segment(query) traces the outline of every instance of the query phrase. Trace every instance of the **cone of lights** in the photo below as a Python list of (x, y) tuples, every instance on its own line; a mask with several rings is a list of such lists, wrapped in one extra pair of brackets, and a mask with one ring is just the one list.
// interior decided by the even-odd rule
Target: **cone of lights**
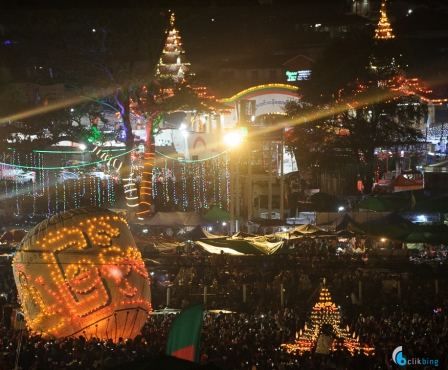
[(319, 295), (319, 299), (311, 311), (311, 322), (309, 326), (305, 324), (304, 330), (296, 334), (296, 339), (294, 343), (281, 344), (289, 354), (301, 355), (307, 352), (311, 352), (316, 344), (321, 331), (322, 325), (327, 324), (332, 325), (336, 338), (333, 342), (331, 351), (347, 349), (353, 355), (363, 352), (367, 356), (374, 354), (374, 348), (366, 344), (361, 344), (355, 333), (350, 335), (348, 326), (346, 329), (340, 328), (340, 315), (339, 308), (332, 301), (329, 291), (324, 282)]
[(389, 39), (394, 38), (393, 32), (386, 14), (385, 3), (382, 4), (381, 12), (381, 16), (376, 29), (374, 38), (377, 39)]
[(117, 341), (119, 337), (132, 338), (136, 336), (144, 324), (151, 309), (150, 285), (148, 275), (127, 223), (112, 211), (96, 207), (83, 207), (56, 215), (42, 222), (30, 230), (17, 248), (13, 263), (13, 271), (27, 325), (32, 330), (46, 337), (91, 336), (110, 339)]

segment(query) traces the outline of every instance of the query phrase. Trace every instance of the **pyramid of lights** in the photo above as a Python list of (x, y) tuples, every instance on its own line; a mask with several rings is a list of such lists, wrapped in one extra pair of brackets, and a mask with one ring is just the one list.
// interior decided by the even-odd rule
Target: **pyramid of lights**
[(374, 348), (366, 344), (361, 344), (359, 340), (359, 336), (356, 337), (356, 333), (350, 334), (349, 327), (345, 328), (340, 328), (340, 314), (339, 309), (332, 300), (328, 289), (325, 285), (325, 279), (320, 292), (319, 299), (313, 308), (311, 314), (311, 322), (309, 326), (306, 323), (304, 329), (297, 333), (294, 343), (281, 344), (289, 354), (301, 355), (307, 352), (311, 352), (315, 346), (323, 325), (328, 324), (332, 325), (334, 333), (336, 337), (332, 344), (331, 351), (343, 350), (346, 349), (353, 355), (363, 352), (366, 356), (374, 355)]
[(168, 33), (162, 55), (157, 66), (156, 77), (171, 78), (180, 83), (184, 78), (185, 74), (189, 71), (189, 67), (190, 63), (187, 62), (185, 58), (185, 52), (182, 46), (181, 37), (179, 36), (179, 32), (174, 26), (175, 17), (173, 12), (170, 18), (170, 26), (173, 27)]
[(378, 23), (377, 29), (375, 30), (375, 34), (374, 38), (377, 39), (390, 39), (395, 37), (392, 32), (393, 32), (391, 26), (390, 28), (390, 23), (387, 17), (385, 3), (383, 3), (381, 9), (381, 17)]

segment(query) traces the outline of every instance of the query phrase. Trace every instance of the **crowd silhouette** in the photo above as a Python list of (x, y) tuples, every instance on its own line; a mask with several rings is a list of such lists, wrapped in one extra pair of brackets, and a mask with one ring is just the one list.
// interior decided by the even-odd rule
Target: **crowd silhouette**
[[(107, 369), (143, 358), (164, 354), (167, 336), (175, 314), (157, 312), (159, 308), (181, 309), (205, 300), (205, 308), (201, 341), (201, 364), (215, 364), (229, 370), (290, 369), (399, 369), (392, 359), (392, 351), (402, 345), (407, 358), (432, 359), (434, 364), (423, 368), (446, 368), (448, 364), (448, 296), (443, 288), (447, 285), (444, 270), (420, 273), (411, 262), (390, 261), (387, 267), (368, 267), (362, 259), (355, 256), (335, 256), (326, 249), (317, 252), (291, 256), (245, 257), (213, 256), (199, 253), (165, 258), (152, 273), (152, 300), (155, 311), (148, 319), (140, 334), (134, 338), (122, 338), (115, 344), (111, 339), (94, 337), (44, 338), (40, 334), (14, 328), (6, 315), (2, 318), (4, 326), (0, 330), (0, 369), (44, 369), (48, 370), (77, 369)], [(310, 320), (310, 310), (318, 298), (320, 288), (325, 283), (341, 313), (341, 327), (347, 327), (363, 341), (375, 346), (375, 356), (370, 356), (360, 353), (353, 356), (347, 351), (331, 352), (329, 356), (320, 357), (311, 352), (301, 356), (287, 353), (281, 344), (294, 342), (297, 334)], [(3, 268), (0, 286), (8, 294), (3, 299), (3, 308), (17, 298), (12, 273)]]

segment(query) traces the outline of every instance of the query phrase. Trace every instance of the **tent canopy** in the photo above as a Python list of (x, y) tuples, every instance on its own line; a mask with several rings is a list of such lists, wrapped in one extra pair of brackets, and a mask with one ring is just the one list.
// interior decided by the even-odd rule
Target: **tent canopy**
[(318, 226), (311, 224), (305, 224), (296, 227), (289, 231), (285, 232), (275, 233), (276, 237), (284, 239), (290, 239), (292, 240), (300, 238), (324, 238), (336, 236), (338, 234), (326, 230)]
[(271, 255), (275, 253), (280, 253), (285, 243), (283, 241), (277, 242), (270, 242), (266, 237), (260, 236), (255, 237), (239, 238), (228, 238), (202, 239), (196, 242), (200, 246), (210, 253), (217, 254), (223, 253), (233, 255)]
[(405, 191), (412, 190), (419, 190), (424, 189), (423, 176), (415, 179), (410, 179), (406, 177), (401, 173), (388, 183), (384, 184), (379, 184), (374, 188), (374, 192), (385, 193), (392, 193)]
[[(210, 221), (216, 222), (225, 221), (230, 221), (230, 213), (223, 210), (216, 206), (214, 206), (208, 213), (204, 215), (204, 218)], [(244, 219), (240, 216), (235, 215), (233, 220), (241, 220)]]
[(306, 235), (313, 234), (319, 234), (327, 233), (327, 231), (320, 227), (312, 224), (305, 224), (296, 227), (290, 232), (293, 233), (298, 233)]
[(354, 221), (348, 223), (348, 224), (344, 230), (344, 233), (348, 231), (353, 233), (376, 237), (380, 237), (395, 241), (407, 243), (431, 243), (438, 244), (445, 243), (448, 239), (448, 226), (444, 225), (420, 225), (412, 223), (406, 220), (398, 224), (399, 219), (396, 218), (397, 223), (387, 223), (387, 216), (383, 220), (377, 223), (358, 223)]
[(196, 225), (205, 226), (209, 226), (213, 225), (213, 223), (195, 212), (159, 212), (151, 218), (142, 223), (150, 226), (167, 227), (177, 227), (198, 226)]
[(146, 235), (148, 236), (141, 236), (133, 235), (133, 237), (137, 247), (143, 255), (157, 254), (160, 252), (166, 252), (170, 250), (175, 249), (180, 246), (183, 245), (173, 237), (165, 235), (163, 236), (158, 235), (156, 236)]
[(383, 217), (367, 222), (370, 224), (380, 225), (401, 224), (406, 224), (410, 225), (414, 224), (410, 221), (401, 216), (396, 212), (391, 212), (391, 213)]
[(356, 221), (352, 218), (346, 213), (341, 221), (336, 227), (336, 231), (341, 231), (346, 230), (350, 223), (354, 223)]
[(261, 226), (262, 227), (274, 227), (289, 226), (289, 225), (286, 220), (276, 219), (254, 218), (256, 219), (249, 220), (253, 223)]
[(388, 200), (384, 198), (369, 197), (364, 199), (359, 203), (359, 209), (366, 209), (368, 210), (380, 212), (385, 211), (391, 211), (393, 207), (391, 202)]
[(398, 241), (404, 240), (411, 230), (410, 226), (406, 224), (393, 224), (389, 225), (373, 224), (362, 224), (355, 222), (349, 224), (346, 230), (365, 235), (385, 238), (388, 239)]
[(26, 231), (21, 229), (11, 229), (13, 230), (6, 231), (0, 238), (0, 242), (3, 243), (9, 242), (10, 243), (14, 242), (18, 243), (25, 237), (26, 233)]
[(217, 236), (206, 231), (199, 225), (198, 225), (193, 229), (185, 233), (181, 234), (175, 236), (176, 239), (182, 241), (193, 240), (205, 239), (214, 238), (218, 238), (221, 236)]
[(398, 175), (396, 178), (391, 181), (391, 183), (394, 192), (412, 190), (419, 190), (424, 189), (423, 178), (423, 177), (412, 179), (407, 178), (403, 175)]

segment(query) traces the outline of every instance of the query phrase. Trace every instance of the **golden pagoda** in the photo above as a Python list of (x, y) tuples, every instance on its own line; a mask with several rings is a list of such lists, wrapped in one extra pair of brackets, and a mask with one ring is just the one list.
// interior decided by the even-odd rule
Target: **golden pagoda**
[(170, 19), (171, 30), (166, 30), (167, 36), (164, 48), (156, 70), (156, 78), (171, 78), (178, 82), (182, 81), (189, 70), (190, 63), (187, 62), (185, 58), (185, 51), (183, 48), (179, 31), (174, 27), (175, 17), (174, 13), (172, 13)]
[(348, 326), (345, 328), (340, 328), (340, 314), (339, 309), (331, 299), (330, 293), (328, 289), (325, 285), (325, 278), (320, 292), (318, 301), (314, 306), (311, 312), (311, 325), (305, 324), (304, 329), (297, 333), (294, 343), (281, 344), (289, 354), (301, 355), (307, 352), (312, 352), (312, 349), (316, 346), (318, 337), (321, 332), (322, 325), (327, 324), (331, 324), (336, 337), (332, 344), (331, 352), (346, 349), (353, 355), (363, 353), (368, 356), (374, 354), (374, 348), (366, 344), (361, 344), (359, 340), (359, 334), (357, 337), (355, 332), (351, 334)]
[(390, 39), (395, 37), (392, 32), (392, 29), (389, 21), (386, 14), (386, 7), (385, 3), (382, 3), (381, 12), (380, 10), (381, 16), (378, 25), (375, 31), (375, 35), (374, 38), (377, 39)]

